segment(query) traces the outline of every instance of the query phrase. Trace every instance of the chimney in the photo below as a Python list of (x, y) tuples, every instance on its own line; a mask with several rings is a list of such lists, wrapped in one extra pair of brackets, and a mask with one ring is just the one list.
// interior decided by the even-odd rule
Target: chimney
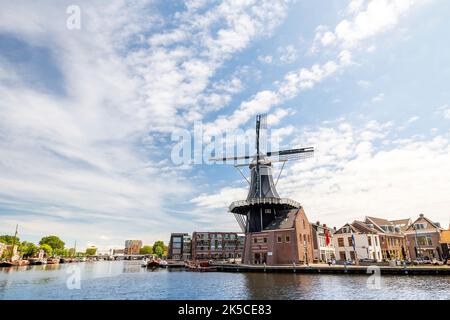
[(334, 231), (338, 230), (337, 229), (334, 225)]
[(424, 215), (422, 213), (419, 215), (421, 219), (422, 217), (423, 219)]

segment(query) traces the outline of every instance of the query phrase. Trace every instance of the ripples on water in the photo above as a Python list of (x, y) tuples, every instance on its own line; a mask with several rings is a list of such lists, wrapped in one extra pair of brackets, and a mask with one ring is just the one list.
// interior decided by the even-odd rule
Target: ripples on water
[[(8, 269), (0, 267), (0, 299), (182, 299), (331, 299), (450, 299), (450, 276), (382, 276), (380, 289), (376, 290), (367, 288), (367, 275), (329, 275), (266, 273), (203, 273), (163, 270), (151, 271), (141, 267), (139, 261), (105, 261), (103, 262), (21, 267)], [(66, 283), (74, 269), (79, 267), (81, 278), (81, 289), (68, 289)]]

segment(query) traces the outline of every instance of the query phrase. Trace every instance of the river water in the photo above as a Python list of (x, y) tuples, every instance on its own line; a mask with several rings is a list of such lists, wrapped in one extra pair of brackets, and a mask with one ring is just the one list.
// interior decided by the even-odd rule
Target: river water
[(364, 275), (333, 275), (266, 273), (232, 273), (210, 272), (202, 273), (161, 269), (153, 271), (141, 267), (139, 261), (101, 261), (72, 264), (0, 268), (0, 299), (175, 299), (184, 299), (188, 300), (201, 299), (362, 299), (450, 299), (450, 276), (382, 276), (378, 282)]

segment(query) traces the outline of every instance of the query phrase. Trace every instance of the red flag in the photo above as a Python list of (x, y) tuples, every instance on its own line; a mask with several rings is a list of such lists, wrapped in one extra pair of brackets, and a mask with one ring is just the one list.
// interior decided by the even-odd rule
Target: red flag
[(328, 247), (331, 241), (330, 240), (328, 228), (325, 229), (326, 240), (326, 244)]

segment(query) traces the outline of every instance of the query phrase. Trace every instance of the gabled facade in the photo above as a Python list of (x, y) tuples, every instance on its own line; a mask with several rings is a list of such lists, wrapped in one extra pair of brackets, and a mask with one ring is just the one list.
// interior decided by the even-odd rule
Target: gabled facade
[(241, 259), (243, 247), (242, 248), (243, 240), (243, 235), (233, 232), (192, 232), (191, 253), (192, 260), (218, 260)]
[[(409, 251), (406, 244), (406, 238), (404, 234), (403, 234), (399, 225), (396, 225), (392, 222), (385, 219), (373, 217), (365, 217), (365, 223), (373, 227), (378, 233), (380, 239), (380, 243), (381, 247), (383, 260), (387, 261), (396, 259), (399, 260), (406, 260), (410, 258)], [(404, 220), (402, 224), (405, 224)]]
[[(380, 243), (380, 241), (377, 230), (361, 221), (355, 221), (350, 224), (348, 223), (336, 231), (333, 236), (333, 243), (334, 243), (336, 259), (342, 261), (349, 260), (353, 261), (366, 259), (370, 260), (374, 260), (378, 262), (382, 261), (382, 253)], [(353, 237), (355, 241), (353, 242)]]
[(260, 232), (246, 233), (243, 264), (257, 264), (278, 265), (288, 264), (292, 265), (293, 263), (300, 264), (307, 262), (312, 264), (313, 260), (313, 250), (312, 237), (310, 225), (303, 208), (298, 209), (293, 209), (278, 215), (276, 219)]
[(420, 216), (405, 230), (407, 244), (409, 248), (410, 255), (412, 260), (419, 258), (442, 259), (442, 250), (440, 247), (440, 238), (442, 229), (439, 224), (434, 222), (427, 218), (421, 213)]
[(314, 257), (314, 261), (322, 262), (326, 262), (335, 259), (335, 249), (333, 241), (333, 234), (334, 230), (328, 227), (324, 224), (321, 225), (319, 221), (315, 223), (311, 223), (311, 228), (313, 240)]
[(450, 257), (450, 224), (448, 230), (441, 230), (440, 242), (442, 251), (442, 259), (449, 259)]

